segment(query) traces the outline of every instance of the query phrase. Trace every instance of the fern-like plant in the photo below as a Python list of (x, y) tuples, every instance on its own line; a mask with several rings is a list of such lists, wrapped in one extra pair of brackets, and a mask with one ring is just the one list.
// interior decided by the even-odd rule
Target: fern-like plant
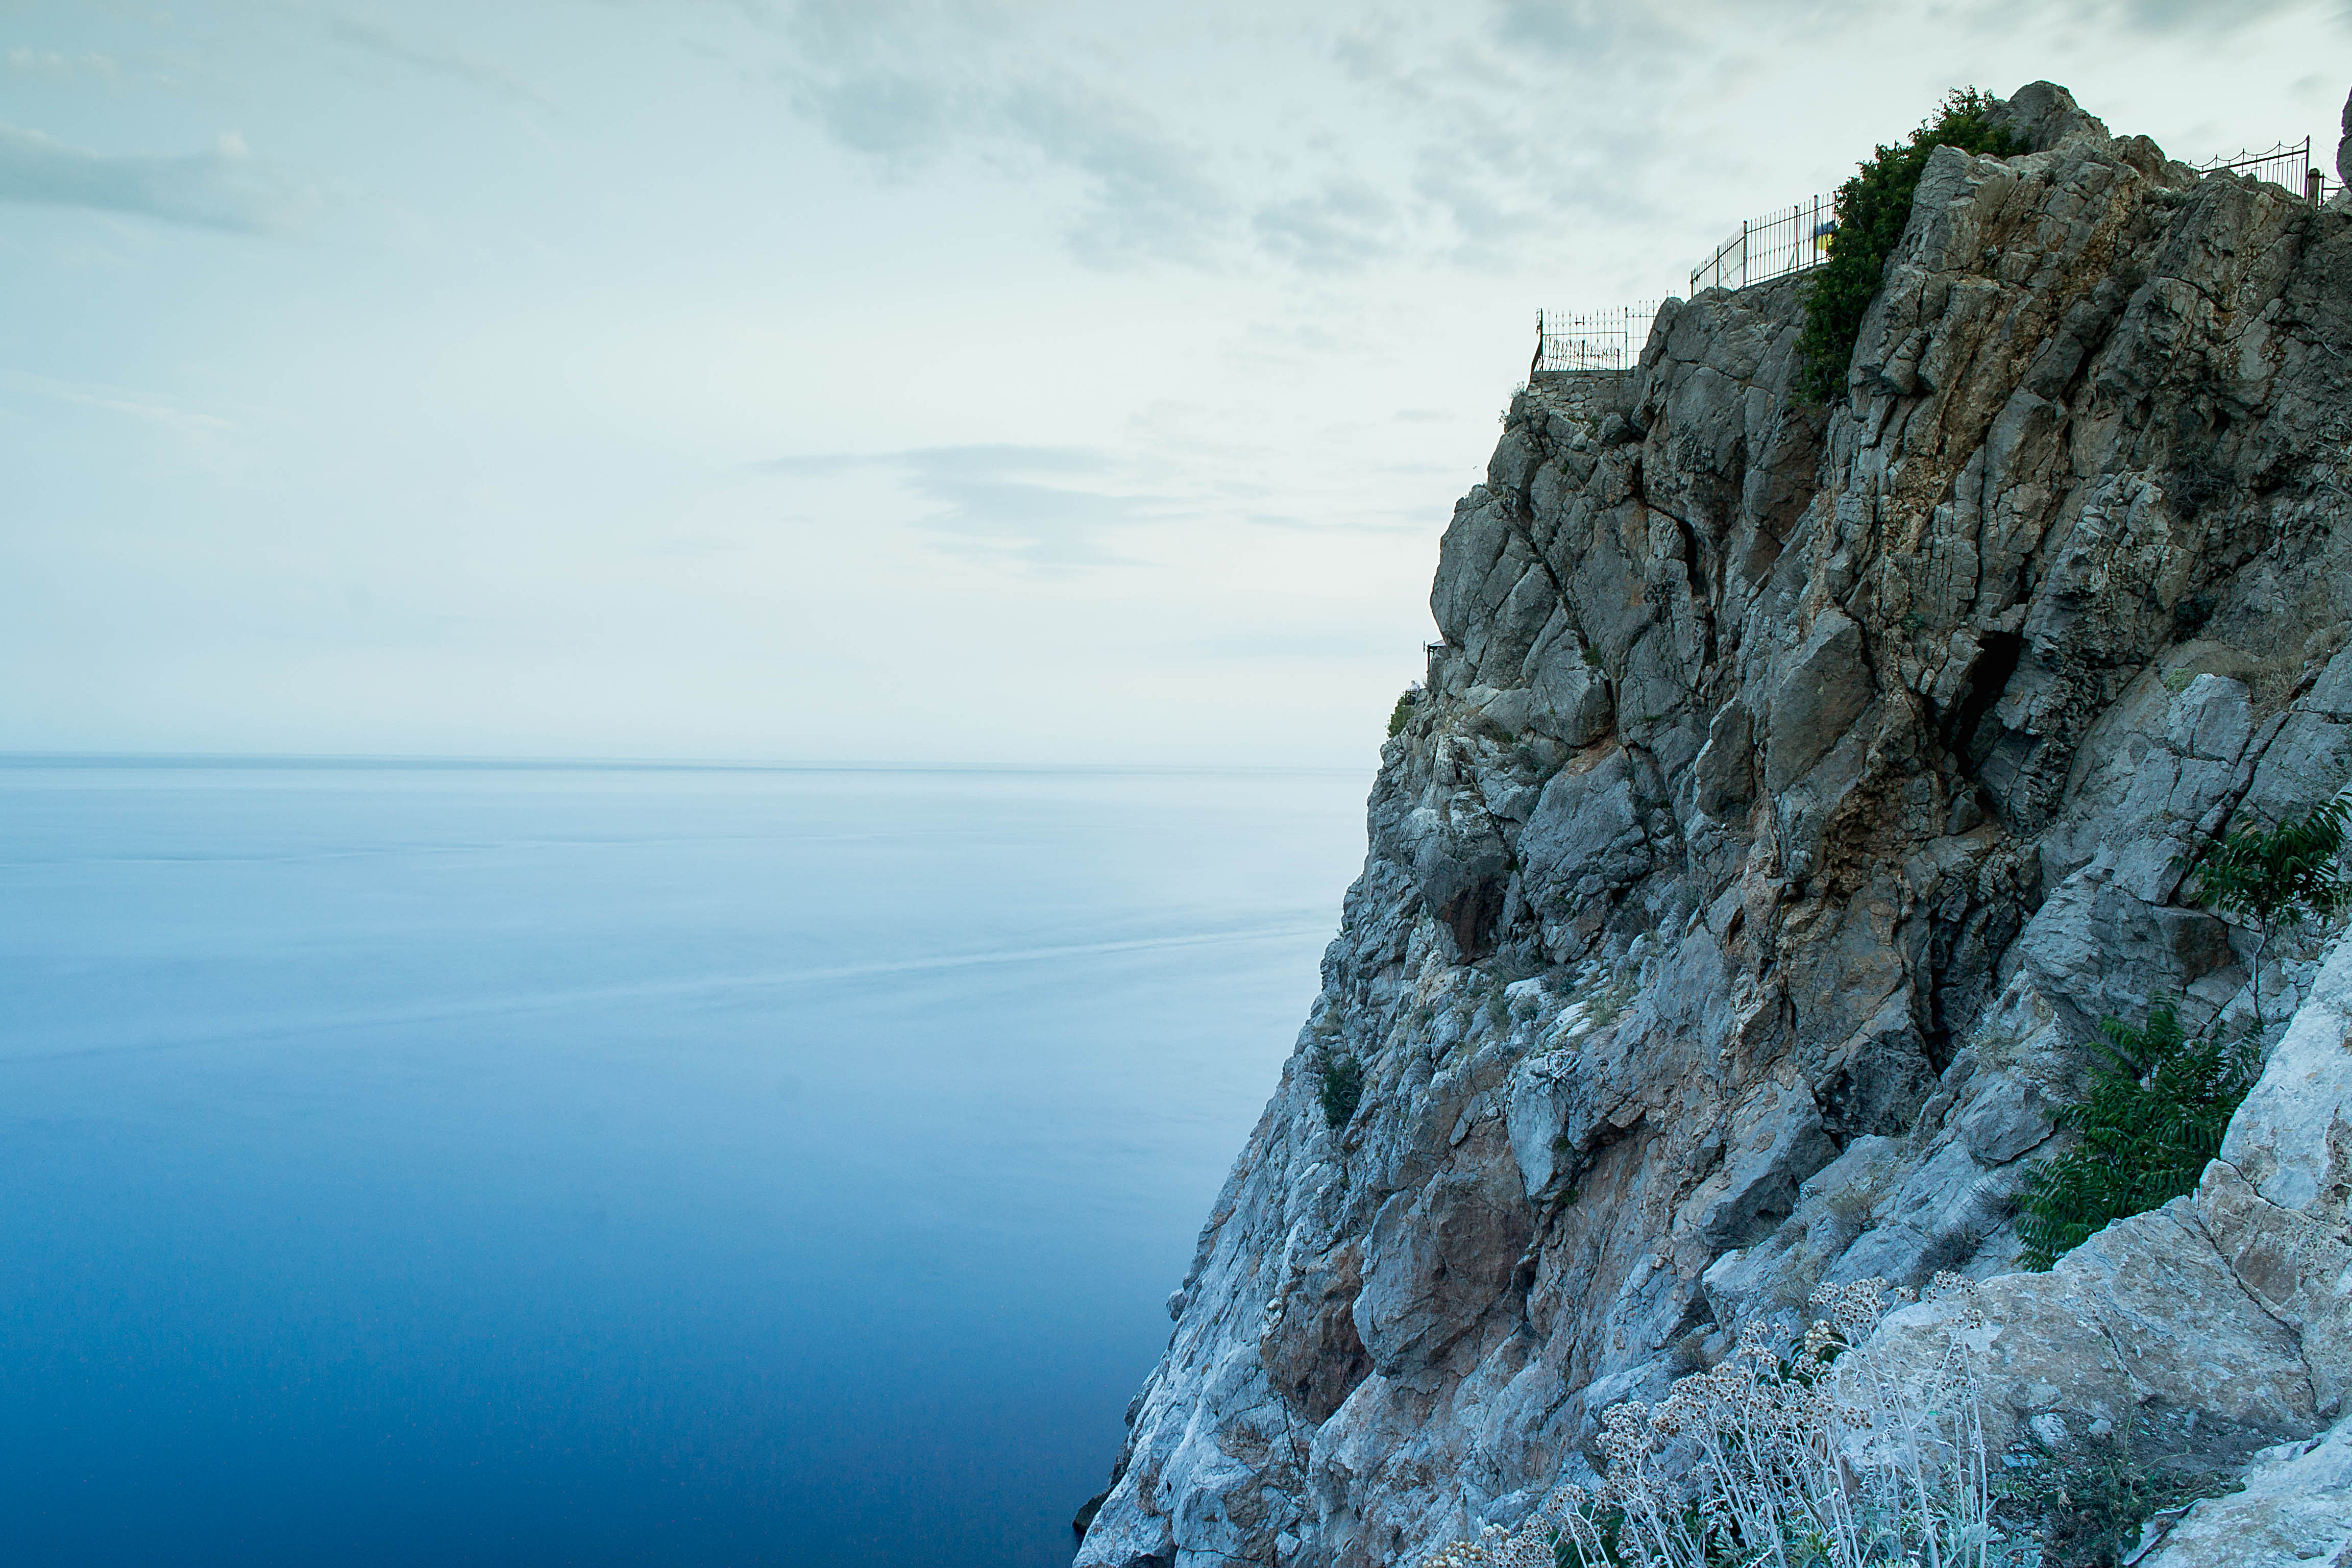
[(2207, 1163), (2218, 1155), (2229, 1121), (2260, 1074), (2262, 1064), (2258, 1033), (2229, 1038), (2219, 1026), (2197, 1037), (2186, 1034), (2171, 1002), (2159, 1001), (2139, 1031), (2111, 1016), (2101, 1021), (2098, 1043), (2105, 1057), (2088, 1099), (2060, 1110), (2055, 1123), (2083, 1135), (2077, 1146), (2037, 1172), (2021, 1200), (2019, 1231), (2029, 1268), (2043, 1269), (2113, 1220), (2148, 1210), (2194, 1189)]
[(1880, 289), (1884, 268), (1907, 222), (1916, 187), (1928, 156), (1937, 145), (1952, 145), (1970, 153), (2005, 155), (2024, 150), (2006, 131), (1991, 124), (1987, 116), (1995, 100), (1971, 88), (1951, 91), (1939, 108), (1901, 145), (1878, 147), (1874, 157), (1841, 186), (1835, 197), (1836, 229), (1830, 239), (1830, 259), (1813, 273), (1804, 291), (1805, 324), (1799, 344), (1801, 392), (1815, 402), (1826, 402), (1842, 393), (1864, 313)]
[(2270, 827), (2249, 827), (2205, 843), (2180, 862), (2194, 874), (2194, 898), (2209, 906), (2254, 922), (2258, 942), (2250, 973), (2256, 1027), (2262, 1029), (2261, 968), (2273, 937), (2311, 919), (2331, 919), (2352, 904), (2352, 883), (2339, 868), (2352, 803), (2340, 795), (2298, 817)]

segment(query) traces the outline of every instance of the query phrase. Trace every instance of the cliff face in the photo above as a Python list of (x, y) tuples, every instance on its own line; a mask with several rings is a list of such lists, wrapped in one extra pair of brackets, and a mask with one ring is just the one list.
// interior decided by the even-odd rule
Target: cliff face
[[(2035, 152), (2002, 160), (1937, 150), (1863, 331), (1843, 403), (1810, 408), (1792, 394), (1796, 280), (1668, 303), (1633, 374), (1547, 378), (1515, 399), (1488, 473), (1445, 532), (1432, 602), (1446, 644), (1373, 786), (1370, 849), (1297, 1050), (1210, 1217), (1081, 1564), (1385, 1564), (1526, 1510), (1593, 1434), (1600, 1411), (1709, 1361), (1748, 1316), (1794, 1316), (1817, 1281), (2013, 1268), (2008, 1202), (2051, 1140), (2050, 1110), (2079, 1088), (2092, 1022), (2178, 992), (2194, 1017), (2249, 1008), (2247, 936), (2177, 900), (2176, 851), (2243, 805), (2278, 815), (2328, 796), (2352, 766), (2352, 531), (2339, 530), (2352, 419), (2352, 218), (2246, 178), (2194, 175), (2143, 138), (2111, 138), (2061, 90), (2037, 83), (1998, 110)], [(2283, 1373), (2277, 1399), (2242, 1399), (2194, 1441), (2237, 1456), (2332, 1420), (2337, 1391)], [(1361, 1104), (1335, 1130), (1319, 1102), (1328, 1063), (1363, 1065)]]

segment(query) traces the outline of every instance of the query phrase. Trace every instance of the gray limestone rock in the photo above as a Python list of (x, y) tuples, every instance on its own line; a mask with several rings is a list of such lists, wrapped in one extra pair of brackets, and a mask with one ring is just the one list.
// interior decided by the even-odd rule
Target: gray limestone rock
[(1754, 799), (1753, 721), (1745, 709), (1736, 702), (1727, 702), (1709, 723), (1707, 739), (1693, 763), (1696, 806), (1710, 816), (1727, 817)]
[(1776, 795), (1788, 790), (1830, 752), (1867, 706), (1873, 693), (1861, 628), (1843, 612), (1832, 608), (1822, 614), (1771, 692), (1764, 783)]
[(1505, 1290), (1529, 1229), (1526, 1206), (1516, 1183), (1497, 1183), (1501, 1171), (1489, 1167), (1451, 1174), (1416, 1191), (1396, 1193), (1382, 1206), (1371, 1226), (1360, 1291), (1353, 1303), (1357, 1332), (1378, 1373), (1392, 1374), (1415, 1362), (1438, 1360), (1493, 1307)]
[[(1587, 1465), (1601, 1413), (1721, 1353), (1748, 1320), (1793, 1321), (1820, 1283), (1959, 1271), (1978, 1291), (1896, 1313), (1869, 1352), (1900, 1369), (1968, 1310), (1985, 1313), (2000, 1436), (2144, 1419), (2170, 1459), (2226, 1474), (2340, 1420), (2351, 1362), (2352, 951), (2291, 952), (2263, 994), (2265, 1018), (2294, 1017), (2198, 1193), (2109, 1227), (2047, 1274), (2015, 1274), (2014, 1199), (2065, 1140), (2051, 1118), (2087, 1080), (2095, 1026), (2174, 994), (2190, 1021), (2250, 1018), (2248, 933), (2189, 900), (2177, 857), (2223, 823), (2301, 812), (2352, 779), (2352, 216), (2252, 179), (2198, 176), (2140, 138), (2113, 138), (2060, 88), (2034, 83), (1994, 110), (2031, 151), (2007, 159), (1937, 150), (1857, 341), (1847, 393), (1824, 409), (1795, 395), (1799, 279), (1667, 303), (1631, 374), (1542, 376), (1514, 398), (1492, 464), (1445, 530), (1430, 604), (1446, 643), (1372, 785), (1367, 854), (1295, 1055), (1211, 1212), (1079, 1568), (1374, 1568), (1523, 1513), (1555, 1479)], [(2341, 1465), (2336, 1441), (2263, 1458), (2242, 1501), (2200, 1504), (2150, 1561), (2183, 1565), (2336, 1545), (2320, 1496)], [(1364, 1066), (1362, 1103), (1334, 1130), (1318, 1102), (1322, 1064), (1339, 1054)]]
[(2340, 125), (2341, 134), (2336, 156), (2335, 165), (2339, 182), (2352, 186), (2352, 97), (2347, 97)]
[(1751, 1237), (1759, 1223), (1786, 1215), (1793, 1206), (1800, 1183), (1830, 1160), (1835, 1152), (1811, 1093), (1800, 1088), (1767, 1082), (1731, 1112), (1722, 1164), (1686, 1198), (1677, 1216), (1677, 1229), (1692, 1231), (1709, 1247), (1729, 1247)]
[[(2346, 1230), (2352, 1172), (2352, 941), (2340, 941), (2323, 967), (2194, 1194), (2110, 1225), (2045, 1273), (1997, 1275), (1969, 1292), (1906, 1309), (1887, 1318), (1861, 1353), (1900, 1377), (1920, 1373), (1940, 1354), (1954, 1326), (1982, 1321), (1989, 1441), (1996, 1452), (2044, 1432), (2133, 1431), (2137, 1459), (2228, 1479), (2252, 1462), (2247, 1492), (2196, 1505), (2148, 1562), (2187, 1564), (2285, 1561), (2315, 1540), (2336, 1551), (2352, 1529), (2352, 1468), (2347, 1468), (2341, 1424), (2352, 1359), (2352, 1238)], [(2338, 1429), (2306, 1444), (2333, 1421)]]
[(1604, 910), (1612, 892), (1645, 876), (1656, 861), (1649, 829), (1658, 804), (1645, 788), (1645, 768), (1627, 751), (1615, 747), (1598, 759), (1571, 765), (1548, 781), (1518, 841), (1522, 884), (1530, 907), (1555, 910), (1570, 920)]
[(2108, 135), (2104, 123), (2082, 110), (2068, 89), (2048, 81), (2036, 81), (2019, 89), (1990, 116), (1994, 123), (2006, 126), (2035, 152), (2043, 152), (2072, 142), (2105, 143)]
[(2352, 1419), (2347, 1419), (2319, 1436), (2261, 1450), (2245, 1473), (2243, 1490), (2198, 1501), (2162, 1536), (2154, 1552), (2139, 1560), (2142, 1568), (2343, 1568), (2352, 1565)]

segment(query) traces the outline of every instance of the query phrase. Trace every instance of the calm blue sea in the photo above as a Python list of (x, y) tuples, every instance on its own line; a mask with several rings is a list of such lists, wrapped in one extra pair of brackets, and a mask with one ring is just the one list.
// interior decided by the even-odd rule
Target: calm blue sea
[(1363, 774), (116, 763), (0, 761), (0, 1558), (19, 1564), (1053, 1564), (1068, 1561), (1070, 1512), (1101, 1484), (1204, 1212), (1287, 1054), (1362, 845)]

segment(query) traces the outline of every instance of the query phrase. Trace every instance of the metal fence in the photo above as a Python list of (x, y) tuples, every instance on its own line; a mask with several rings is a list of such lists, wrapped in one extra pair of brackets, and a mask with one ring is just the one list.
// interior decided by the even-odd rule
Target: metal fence
[(1662, 301), (1651, 300), (1595, 311), (1538, 310), (1538, 342), (1529, 374), (1549, 371), (1624, 371), (1634, 367)]
[[(1826, 263), (1836, 229), (1833, 197), (1819, 195), (1746, 222), (1688, 276), (1689, 296), (1711, 288), (1741, 289)], [(1538, 311), (1538, 347), (1529, 372), (1625, 371), (1636, 365), (1658, 302), (1647, 301), (1595, 312)], [(2200, 174), (2229, 173), (2252, 175), (2319, 200), (2339, 188), (2311, 164), (2312, 140), (2307, 136), (2298, 143), (2282, 143), (2266, 152), (2245, 152), (2195, 166)]]
[(1736, 289), (1820, 265), (1830, 258), (1830, 238), (1836, 227), (1833, 197), (1818, 195), (1745, 223), (1689, 275), (1689, 292), (1694, 296), (1705, 289), (1720, 287)]
[(2242, 152), (2233, 157), (2219, 159), (2196, 166), (2200, 174), (2226, 172), (2250, 175), (2284, 186), (2291, 191), (2307, 194), (2311, 163), (2311, 140), (2307, 135), (2299, 144), (2281, 143), (2265, 153)]

